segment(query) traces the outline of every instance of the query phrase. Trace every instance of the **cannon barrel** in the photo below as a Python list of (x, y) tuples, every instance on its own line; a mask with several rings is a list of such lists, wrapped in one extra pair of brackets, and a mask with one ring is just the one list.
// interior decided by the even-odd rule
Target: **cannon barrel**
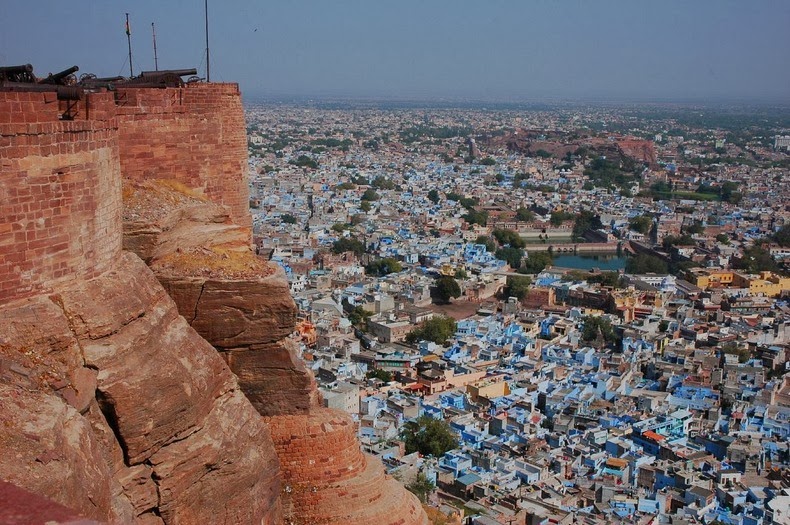
[(172, 74), (180, 76), (191, 76), (197, 74), (197, 70), (193, 68), (189, 69), (177, 69), (169, 70), (147, 71), (142, 71), (140, 76), (144, 78), (149, 77), (155, 77), (162, 76), (166, 74)]
[(21, 65), (0, 67), (0, 81), (23, 82), (30, 83), (34, 83), (36, 80), (33, 74), (33, 68), (31, 64), (25, 64)]
[(57, 73), (51, 74), (45, 78), (39, 81), (40, 84), (60, 84), (65, 78), (79, 70), (79, 67), (75, 65), (62, 71)]
[(0, 85), (0, 90), (24, 92), (56, 92), (58, 100), (80, 100), (83, 96), (83, 89), (78, 86), (65, 86), (50, 84), (34, 84), (22, 82), (2, 82)]
[(124, 80), (124, 77), (120, 76), (117, 76), (113, 77), (97, 77), (86, 80), (89, 82), (115, 82)]
[(31, 64), (22, 64), (24, 65), (10, 66), (6, 66), (0, 67), (0, 75), (5, 74), (14, 74), (23, 73), (32, 74), (33, 68)]

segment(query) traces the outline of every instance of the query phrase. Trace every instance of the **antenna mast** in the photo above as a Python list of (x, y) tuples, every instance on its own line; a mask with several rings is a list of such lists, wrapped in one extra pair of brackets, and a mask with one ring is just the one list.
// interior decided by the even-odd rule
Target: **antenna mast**
[(209, 32), (208, 9), (208, 0), (205, 0), (204, 4), (205, 8), (205, 24), (206, 46), (206, 81), (210, 83), (210, 65), (209, 42)]
[(158, 71), (158, 63), (157, 50), (156, 43), (155, 26), (153, 21), (151, 24), (152, 28), (153, 46), (154, 57), (155, 63), (155, 70)]
[(132, 55), (130, 35), (131, 35), (129, 20), (129, 13), (126, 13), (126, 29), (128, 49), (129, 59), (130, 77), (133, 77)]

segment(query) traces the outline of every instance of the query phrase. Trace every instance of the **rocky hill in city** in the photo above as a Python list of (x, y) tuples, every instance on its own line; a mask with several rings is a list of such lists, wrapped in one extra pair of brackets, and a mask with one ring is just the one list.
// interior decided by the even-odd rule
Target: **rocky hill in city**
[(59, 100), (54, 92), (0, 91), (0, 397), (0, 480), (103, 523), (343, 523), (422, 524), (428, 521), (416, 498), (385, 474), (380, 463), (362, 453), (349, 415), (323, 408), (313, 378), (290, 339), (297, 313), (283, 273), (252, 253), (246, 179), (246, 137), (240, 94), (236, 85), (198, 83), (176, 88), (126, 88), (86, 93), (78, 100)]

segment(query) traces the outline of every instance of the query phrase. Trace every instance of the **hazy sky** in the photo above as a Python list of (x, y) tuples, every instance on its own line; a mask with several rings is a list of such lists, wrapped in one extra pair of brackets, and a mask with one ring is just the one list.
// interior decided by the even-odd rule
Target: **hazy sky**
[[(778, 102), (790, 102), (790, 0), (476, 0), (209, 0), (212, 80), (238, 81), (246, 95), (277, 95), (367, 97), (510, 99), (533, 100), (552, 98), (630, 100), (712, 100), (731, 99)], [(198, 67), (205, 72), (203, 0), (0, 0), (0, 64), (32, 63), (39, 76), (75, 64), (102, 77), (128, 73), (124, 12), (130, 12), (135, 71), (153, 68), (151, 22), (155, 22), (161, 68)]]

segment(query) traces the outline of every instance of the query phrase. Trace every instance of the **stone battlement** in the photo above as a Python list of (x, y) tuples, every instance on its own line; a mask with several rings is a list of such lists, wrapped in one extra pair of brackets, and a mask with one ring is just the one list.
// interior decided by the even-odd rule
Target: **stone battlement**
[(248, 229), (251, 225), (249, 209), (247, 182), (244, 175), (247, 169), (246, 128), (238, 84), (204, 84), (198, 83), (179, 88), (152, 89), (148, 88), (119, 88), (116, 93), (117, 114), (119, 120), (120, 158), (122, 173), (128, 180), (163, 179), (177, 180), (213, 201), (228, 206), (233, 222)]
[[(86, 93), (80, 101), (58, 101), (55, 92), (28, 92), (0, 91), (0, 289), (0, 303), (48, 290), (66, 277), (91, 278), (107, 270), (121, 251), (121, 174), (131, 180), (156, 179), (176, 180), (217, 203), (227, 206), (234, 222), (243, 227), (250, 227), (246, 182), (246, 134), (238, 84), (191, 84), (179, 89), (123, 88), (113, 92)], [(71, 120), (60, 119), (65, 112)]]

